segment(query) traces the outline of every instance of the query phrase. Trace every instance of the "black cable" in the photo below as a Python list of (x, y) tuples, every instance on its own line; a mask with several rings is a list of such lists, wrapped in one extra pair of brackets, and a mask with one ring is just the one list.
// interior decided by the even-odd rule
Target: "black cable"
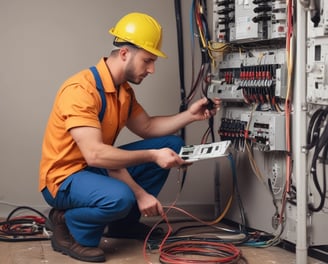
[(321, 108), (314, 112), (309, 122), (307, 133), (307, 139), (306, 137), (307, 143), (307, 144), (306, 148), (309, 150), (313, 148), (316, 144), (319, 138), (320, 132), (320, 127), (322, 120), (324, 112), (325, 111)]
[(214, 124), (214, 118), (215, 117), (211, 116), (208, 121), (210, 131), (212, 143), (213, 142), (215, 141)]
[[(208, 47), (204, 47), (200, 37), (199, 40), (199, 44), (201, 51), (201, 67), (196, 81), (191, 92), (192, 95), (197, 88), (200, 84), (203, 96), (207, 97), (207, 92), (209, 85), (209, 80), (207, 80), (207, 77), (210, 76), (210, 59), (209, 54)], [(207, 10), (206, 1), (199, 0), (197, 1), (193, 1), (193, 10), (196, 10), (198, 4), (201, 6), (203, 11), (199, 13), (202, 24), (202, 28), (204, 33), (205, 41), (208, 42), (210, 38), (207, 20)], [(213, 142), (215, 141), (214, 124), (214, 118), (212, 117), (208, 120), (209, 128), (206, 134), (209, 132), (211, 135), (211, 141)], [(199, 27), (196, 27), (198, 36), (201, 34)], [(194, 11), (194, 16), (195, 22), (197, 19), (197, 15)]]
[(312, 163), (310, 172), (312, 175), (314, 184), (320, 197), (320, 201), (319, 205), (315, 208), (312, 203), (309, 205), (309, 209), (314, 212), (318, 212), (321, 211), (324, 205), (326, 193), (326, 179), (327, 178), (323, 177), (322, 189), (321, 187), (318, 179), (317, 170), (317, 163), (319, 159), (319, 155), (322, 150), (323, 149), (324, 149), (323, 154), (323, 161), (322, 163), (325, 168), (326, 165), (327, 155), (328, 129), (328, 125), (327, 125), (324, 130), (323, 135), (319, 140), (312, 159)]
[[(182, 112), (186, 110), (187, 109), (186, 98), (185, 82), (184, 75), (184, 52), (183, 45), (184, 47), (183, 38), (182, 18), (181, 15), (181, 2), (180, 0), (176, 0), (174, 1), (175, 7), (175, 13), (176, 21), (177, 35), (178, 47), (179, 67), (180, 87), (180, 97), (181, 101), (179, 111)], [(185, 128), (181, 128), (181, 136), (184, 141), (185, 139)]]
[(9, 221), (13, 214), (20, 210), (28, 210), (32, 211), (36, 213), (40, 216), (45, 219), (47, 219), (47, 217), (43, 214), (37, 210), (31, 207), (27, 206), (20, 206), (16, 208), (8, 215), (7, 220), (8, 221)]
[[(326, 185), (326, 169), (325, 167), (327, 162), (328, 148), (328, 123), (323, 129), (322, 126), (326, 120), (328, 113), (328, 109), (319, 108), (313, 115), (310, 120), (307, 133), (307, 146), (306, 146), (308, 150), (314, 148), (314, 151), (311, 164), (310, 173), (312, 176), (314, 185), (320, 197), (320, 201), (318, 205), (314, 206), (313, 204), (309, 204), (308, 209), (313, 212), (318, 212), (322, 210), (325, 202), (327, 186)], [(317, 168), (317, 164), (320, 159), (320, 154), (322, 151), (323, 176), (322, 187), (321, 187), (318, 179)]]
[[(203, 83), (202, 92), (205, 97), (207, 97), (207, 93), (209, 86), (210, 81), (206, 79), (208, 78), (206, 77), (210, 76), (210, 59), (208, 47), (203, 47), (202, 44), (200, 37), (199, 40), (199, 44), (201, 48), (201, 64), (205, 70), (201, 72)], [(204, 33), (205, 41), (208, 42), (211, 38), (209, 33), (209, 29), (207, 19), (207, 4), (206, 0), (199, 0), (199, 5), (203, 6), (202, 7), (203, 12), (200, 13), (200, 17), (202, 22)], [(209, 130), (211, 137), (211, 141), (213, 142), (215, 141), (214, 124), (214, 119), (212, 116), (208, 121), (209, 126)], [(196, 9), (197, 1), (194, 1), (194, 6), (195, 4), (194, 10)], [(200, 34), (199, 29), (197, 26), (198, 34)], [(208, 100), (210, 100), (209, 97)]]
[[(319, 205), (315, 208), (314, 209), (313, 205), (310, 205), (311, 210), (315, 212), (318, 212), (322, 210), (323, 209), (326, 197), (327, 186), (326, 181), (326, 167), (328, 156), (328, 144), (326, 144), (323, 151), (322, 156), (323, 175), (322, 191), (318, 194), (320, 194), (320, 201)], [(319, 188), (317, 187), (317, 189), (321, 189)], [(317, 184), (318, 186), (318, 183)]]
[(239, 190), (238, 185), (237, 175), (235, 162), (231, 153), (230, 155), (229, 153), (228, 158), (230, 162), (230, 165), (232, 169), (233, 182), (235, 194), (236, 196), (240, 212), (241, 220), (241, 232), (247, 234), (247, 230), (246, 227), (247, 225), (245, 212), (240, 194)]
[[(0, 241), (7, 242), (19, 242), (34, 241), (49, 240), (49, 236), (44, 236), (43, 234), (45, 231), (47, 223), (47, 217), (43, 214), (37, 210), (31, 207), (25, 206), (19, 206), (10, 212), (5, 221), (0, 222)], [(31, 216), (22, 216), (14, 218), (13, 219), (13, 215), (21, 210), (28, 210), (34, 212), (41, 217)]]
[[(183, 45), (184, 47), (183, 38), (183, 29), (182, 25), (181, 8), (181, 2), (180, 0), (176, 0), (174, 1), (175, 5), (175, 13), (176, 21), (177, 35), (178, 47), (179, 67), (180, 89), (180, 96), (181, 104), (180, 102), (179, 112), (183, 112), (187, 109), (186, 98), (185, 80), (184, 77), (184, 52)], [(184, 170), (183, 173), (181, 183), (181, 189), (183, 188), (185, 181), (187, 173), (187, 170)], [(185, 129), (184, 127), (180, 129), (180, 134), (181, 138), (185, 141)]]

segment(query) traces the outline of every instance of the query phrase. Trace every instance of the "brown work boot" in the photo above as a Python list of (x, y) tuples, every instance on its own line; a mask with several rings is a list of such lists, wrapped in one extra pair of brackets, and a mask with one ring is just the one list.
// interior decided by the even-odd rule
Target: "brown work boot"
[(54, 250), (57, 251), (67, 254), (69, 249), (73, 243), (74, 242), (67, 227), (65, 222), (64, 211), (59, 210), (52, 208), (49, 214), (49, 219), (52, 227), (52, 231), (53, 233), (51, 239), (51, 243)]
[(86, 247), (81, 245), (77, 243), (71, 235), (66, 225), (64, 214), (64, 211), (59, 210), (52, 208), (49, 214), (49, 218), (51, 227), (53, 233), (51, 239), (51, 243), (54, 250), (70, 256), (74, 258), (82, 261), (91, 262), (105, 262), (105, 255), (102, 249), (95, 247)]
[(103, 250), (97, 247), (86, 247), (81, 245), (76, 242), (74, 242), (70, 248), (68, 255), (74, 258), (82, 261), (91, 262), (105, 262), (106, 260), (105, 255)]

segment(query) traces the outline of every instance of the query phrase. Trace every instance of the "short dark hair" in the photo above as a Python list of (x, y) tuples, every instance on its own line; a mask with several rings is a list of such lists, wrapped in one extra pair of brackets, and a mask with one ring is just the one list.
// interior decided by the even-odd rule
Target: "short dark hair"
[(128, 46), (138, 49), (139, 49), (141, 48), (132, 43), (127, 41), (123, 41), (119, 40), (119, 42), (117, 38), (116, 37), (113, 41), (113, 45), (117, 47)]

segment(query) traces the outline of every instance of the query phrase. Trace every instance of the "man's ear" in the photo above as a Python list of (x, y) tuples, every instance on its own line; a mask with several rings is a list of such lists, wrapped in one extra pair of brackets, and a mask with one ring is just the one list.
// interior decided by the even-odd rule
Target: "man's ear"
[(121, 47), (119, 51), (119, 55), (124, 62), (127, 58), (129, 51), (128, 47), (123, 47), (125, 46)]

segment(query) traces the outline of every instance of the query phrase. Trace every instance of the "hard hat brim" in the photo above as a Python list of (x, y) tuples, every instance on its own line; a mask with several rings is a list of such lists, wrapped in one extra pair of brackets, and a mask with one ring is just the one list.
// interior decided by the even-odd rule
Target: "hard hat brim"
[(145, 46), (142, 47), (140, 46), (132, 40), (125, 39), (124, 36), (120, 36), (117, 32), (114, 31), (114, 27), (108, 31), (108, 32), (115, 37), (121, 39), (134, 45), (149, 52), (154, 55), (159, 56), (157, 57), (167, 58), (167, 55), (161, 51), (157, 49), (151, 47)]

